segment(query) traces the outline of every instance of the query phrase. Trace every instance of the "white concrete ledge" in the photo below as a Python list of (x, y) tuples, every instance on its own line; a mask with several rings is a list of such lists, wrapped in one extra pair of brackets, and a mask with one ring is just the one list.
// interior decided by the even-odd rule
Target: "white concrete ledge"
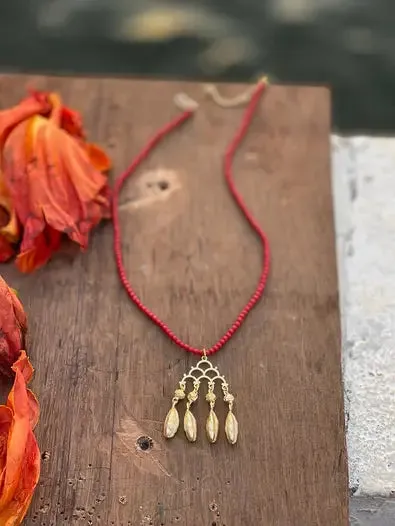
[(350, 480), (350, 491), (356, 495), (373, 495), (390, 496), (395, 494), (395, 138), (344, 137), (332, 136), (332, 167), (341, 305), (343, 345), (343, 359)]

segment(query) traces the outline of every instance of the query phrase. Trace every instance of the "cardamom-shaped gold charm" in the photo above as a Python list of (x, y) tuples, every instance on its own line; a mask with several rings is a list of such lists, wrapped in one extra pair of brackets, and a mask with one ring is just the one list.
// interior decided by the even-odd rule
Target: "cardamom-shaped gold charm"
[[(233, 413), (234, 396), (229, 391), (229, 387), (224, 377), (219, 372), (218, 368), (213, 366), (207, 357), (205, 351), (203, 351), (203, 356), (196, 366), (191, 367), (190, 371), (184, 375), (175, 391), (172, 401), (172, 406), (166, 417), (164, 425), (164, 437), (169, 438), (174, 437), (179, 427), (179, 416), (176, 406), (180, 400), (186, 398), (186, 411), (184, 417), (184, 430), (186, 437), (189, 442), (195, 442), (197, 439), (197, 424), (196, 419), (191, 410), (191, 405), (198, 400), (200, 386), (203, 381), (207, 381), (208, 389), (205, 398), (209, 404), (210, 408), (206, 423), (206, 432), (207, 438), (210, 443), (216, 443), (219, 433), (219, 421), (214, 409), (216, 401), (215, 386), (215, 380), (220, 382), (224, 400), (228, 405), (229, 411), (225, 423), (225, 434), (229, 443), (233, 445), (236, 444), (238, 437), (238, 423)], [(193, 389), (186, 395), (186, 389), (188, 380), (193, 382)]]
[(184, 416), (184, 428), (185, 434), (189, 442), (195, 442), (197, 438), (197, 423), (195, 418), (193, 414), (190, 409), (187, 409)]
[(195, 418), (193, 414), (190, 409), (191, 405), (198, 399), (198, 394), (200, 383), (194, 380), (194, 387), (192, 391), (187, 395), (187, 406), (184, 418), (184, 429), (187, 439), (191, 442), (195, 442), (197, 438), (197, 423)]
[(227, 385), (222, 385), (222, 388), (225, 402), (228, 403), (229, 410), (226, 418), (225, 425), (225, 432), (229, 443), (233, 445), (236, 444), (238, 437), (238, 423), (236, 418), (233, 413), (234, 397), (231, 393), (229, 393)]
[(179, 425), (179, 415), (177, 410), (174, 405), (169, 411), (166, 417), (164, 424), (164, 435), (166, 438), (170, 438), (174, 437), (177, 432)]
[(172, 400), (172, 406), (169, 411), (164, 422), (164, 428), (163, 433), (166, 438), (173, 438), (177, 432), (179, 427), (179, 416), (178, 412), (176, 408), (177, 403), (182, 399), (185, 398), (185, 389), (180, 388), (175, 390), (174, 396)]
[(213, 381), (208, 382), (208, 391), (205, 397), (210, 406), (210, 411), (206, 423), (206, 431), (207, 437), (210, 443), (215, 443), (217, 439), (219, 430), (219, 422), (217, 416), (214, 411), (215, 402), (216, 400), (216, 396), (214, 392), (215, 385)]
[(219, 430), (219, 423), (218, 418), (213, 409), (210, 409), (209, 415), (207, 419), (206, 426), (206, 431), (207, 437), (210, 443), (215, 443), (217, 439)]
[(237, 420), (232, 411), (233, 410), (229, 410), (225, 423), (225, 432), (229, 443), (233, 445), (237, 442), (238, 434), (238, 424)]

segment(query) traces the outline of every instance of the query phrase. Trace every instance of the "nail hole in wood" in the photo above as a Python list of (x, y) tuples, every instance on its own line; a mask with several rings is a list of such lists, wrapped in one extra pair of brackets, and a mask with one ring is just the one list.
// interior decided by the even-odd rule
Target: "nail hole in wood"
[(142, 451), (146, 451), (150, 450), (153, 446), (153, 439), (147, 436), (140, 436), (137, 440), (136, 442), (137, 448), (141, 450)]
[(159, 189), (163, 191), (169, 188), (169, 183), (167, 181), (163, 180), (158, 182)]

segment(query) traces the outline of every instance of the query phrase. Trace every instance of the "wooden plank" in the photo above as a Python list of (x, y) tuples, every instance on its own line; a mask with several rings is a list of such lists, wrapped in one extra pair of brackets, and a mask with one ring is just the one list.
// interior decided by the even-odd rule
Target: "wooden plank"
[[(214, 446), (208, 445), (201, 431), (196, 445), (187, 444), (182, 434), (168, 443), (161, 436), (162, 423), (178, 380), (195, 360), (170, 344), (130, 303), (118, 282), (113, 258), (111, 225), (105, 225), (95, 234), (89, 251), (71, 261), (56, 260), (33, 276), (20, 276), (9, 266), (2, 269), (4, 276), (18, 289), (31, 317), (31, 356), (37, 370), (34, 386), (43, 407), (38, 435), (41, 448), (50, 452), (50, 459), (44, 462), (41, 484), (25, 524), (63, 524), (221, 526), (260, 524), (271, 526), (341, 526), (347, 524), (347, 484), (342, 397), (338, 302), (330, 179), (329, 140), (330, 118), (329, 93), (324, 89), (275, 86), (266, 93), (235, 164), (236, 183), (272, 242), (273, 266), (267, 294), (229, 345), (214, 358), (237, 396), (237, 413), (241, 431), (239, 444), (233, 449), (222, 439)], [(177, 113), (171, 99), (182, 89), (202, 103), (193, 120), (158, 147), (124, 191), (121, 208), (124, 256), (129, 277), (143, 300), (183, 338), (196, 346), (209, 346), (225, 331), (254, 288), (259, 273), (261, 254), (256, 240), (228, 195), (221, 172), (223, 151), (239, 125), (242, 109), (222, 109), (202, 97), (202, 87), (197, 84), (119, 80), (35, 78), (40, 86), (59, 89), (71, 105), (82, 111), (90, 137), (108, 148), (119, 174), (155, 131)], [(3, 108), (17, 101), (28, 78), (21, 76), (3, 76), (0, 80), (0, 103)], [(135, 444), (140, 436), (150, 436), (154, 447), (143, 452)], [(223, 86), (224, 94), (233, 95), (246, 86)], [(206, 409), (202, 401), (196, 414), (203, 426)]]

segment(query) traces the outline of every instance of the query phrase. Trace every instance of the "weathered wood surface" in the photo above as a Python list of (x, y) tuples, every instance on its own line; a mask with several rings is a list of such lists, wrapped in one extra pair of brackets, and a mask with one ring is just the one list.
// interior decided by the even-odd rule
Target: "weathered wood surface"
[[(330, 179), (329, 141), (330, 115), (329, 93), (320, 88), (271, 87), (264, 98), (235, 165), (236, 183), (272, 241), (273, 265), (266, 297), (249, 317), (244, 327), (215, 359), (236, 393), (241, 435), (238, 447), (232, 448), (222, 439), (210, 447), (201, 431), (196, 445), (187, 444), (182, 434), (168, 443), (161, 436), (162, 422), (178, 379), (195, 360), (173, 346), (132, 306), (119, 283), (112, 253), (112, 231), (110, 223), (96, 231), (89, 251), (71, 260), (58, 259), (33, 276), (21, 276), (10, 266), (0, 268), (4, 276), (17, 288), (30, 316), (30, 352), (36, 371), (34, 386), (43, 410), (37, 435), (43, 452), (48, 452), (48, 460), (43, 461), (41, 481), (26, 526), (72, 524), (132, 526), (231, 526), (254, 525), (277, 526), (341, 526), (347, 524), (347, 483), (342, 398), (338, 302)], [(225, 331), (254, 288), (262, 259), (258, 244), (227, 192), (222, 175), (222, 153), (238, 126), (242, 109), (222, 109), (203, 98), (201, 85), (113, 80), (42, 78), (3, 76), (0, 80), (0, 107), (17, 103), (27, 81), (39, 87), (60, 90), (68, 104), (82, 112), (90, 137), (107, 147), (114, 160), (115, 174), (123, 170), (153, 132), (177, 113), (171, 98), (181, 89), (202, 102), (194, 119), (157, 149), (126, 188), (122, 200), (124, 257), (129, 277), (144, 301), (184, 339), (201, 347), (209, 346)], [(135, 442), (143, 435), (153, 438), (153, 448), (141, 452)], [(205, 423), (206, 405), (201, 400), (197, 422)], [(243, 86), (223, 86), (224, 94), (237, 94)]]

